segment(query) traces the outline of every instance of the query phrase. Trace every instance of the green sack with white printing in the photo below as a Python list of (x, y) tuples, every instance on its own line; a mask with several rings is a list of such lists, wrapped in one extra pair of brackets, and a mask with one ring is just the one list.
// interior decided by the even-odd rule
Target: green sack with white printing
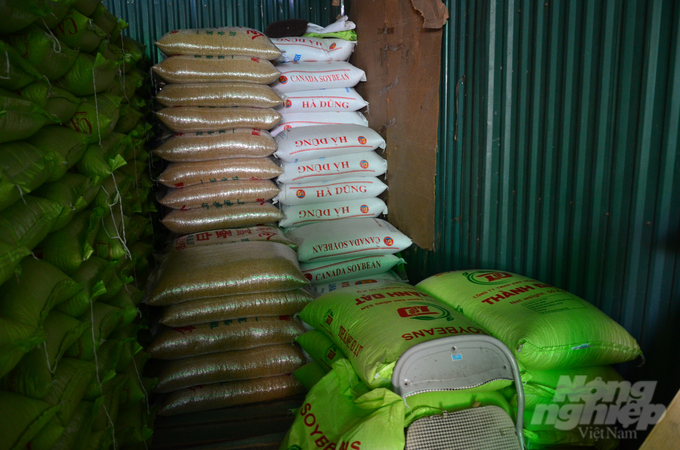
[[(364, 383), (371, 388), (391, 386), (391, 375), (397, 360), (406, 350), (419, 343), (447, 336), (487, 334), (481, 327), (471, 320), (408, 284), (395, 282), (386, 282), (345, 288), (323, 295), (306, 306), (300, 313), (300, 318), (316, 329), (324, 332), (345, 354)], [(511, 383), (503, 381), (494, 384), (494, 388), (499, 389)]]
[(492, 335), (507, 345), (518, 361), (528, 370), (546, 370), (614, 364), (634, 359), (642, 354), (640, 347), (632, 336), (621, 326), (590, 303), (564, 290), (527, 277), (507, 272), (489, 270), (450, 271), (430, 277), (417, 285), (417, 289), (428, 294), (478, 323)]
[(405, 444), (404, 435), (404, 400), (389, 389), (381, 388), (371, 390), (361, 382), (346, 359), (341, 359), (334, 364), (332, 370), (311, 388), (305, 399), (301, 408), (295, 411), (295, 419), (279, 448), (283, 450), (315, 450), (329, 448), (348, 450), (373, 449), (403, 449)]

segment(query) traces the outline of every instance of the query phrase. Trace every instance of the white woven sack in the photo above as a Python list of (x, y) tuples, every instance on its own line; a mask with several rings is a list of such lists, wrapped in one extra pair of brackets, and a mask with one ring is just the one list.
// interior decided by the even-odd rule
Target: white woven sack
[(397, 229), (387, 221), (376, 218), (350, 218), (331, 221), (326, 221), (297, 228), (288, 232), (286, 236), (298, 245), (298, 261), (307, 262), (345, 258), (355, 255), (366, 255), (393, 254), (407, 249), (412, 243), (411, 239)]
[(284, 62), (327, 61), (347, 61), (350, 57), (356, 45), (356, 41), (349, 41), (342, 39), (306, 37), (302, 36), (296, 37), (271, 38), (272, 43), (283, 53), (279, 60)]
[(345, 178), (349, 176), (381, 176), (387, 171), (387, 161), (374, 152), (368, 152), (359, 154), (350, 154), (316, 159), (308, 161), (291, 163), (281, 163), (283, 172), (277, 179), (278, 183), (283, 184), (310, 182), (318, 183)]
[(333, 125), (352, 124), (362, 126), (368, 129), (368, 121), (362, 113), (358, 112), (329, 112), (311, 113), (307, 112), (299, 113), (288, 113), (284, 112), (280, 114), (282, 118), (275, 127), (270, 130), (271, 136), (276, 136), (282, 132), (295, 128), (302, 127), (310, 127), (326, 125)]
[(285, 205), (306, 205), (314, 203), (336, 201), (342, 201), (356, 199), (363, 199), (376, 197), (387, 189), (387, 185), (375, 177), (354, 177), (345, 179), (323, 183), (316, 182), (280, 185), (281, 191), (274, 199), (274, 202), (279, 202)]
[[(340, 125), (330, 125), (308, 126), (286, 130), (276, 135), (277, 150), (274, 155), (285, 162), (305, 161), (338, 154), (361, 153), (372, 151), (378, 148), (384, 149), (386, 145), (384, 139), (372, 129), (361, 125), (344, 124)], [(318, 114), (298, 113), (313, 116)], [(343, 113), (324, 113), (328, 114), (345, 114)]]
[(390, 270), (395, 266), (405, 262), (403, 259), (395, 255), (389, 254), (387, 255), (379, 255), (352, 257), (348, 259), (333, 260), (300, 264), (300, 268), (304, 276), (314, 285), (318, 285), (347, 280), (359, 277), (366, 277), (381, 274)]
[(274, 108), (279, 112), (338, 112), (357, 111), (369, 105), (358, 92), (352, 87), (342, 88), (322, 89), (294, 92), (287, 94), (281, 94), (284, 98), (283, 104)]
[(283, 93), (311, 90), (325, 88), (338, 88), (353, 87), (362, 81), (366, 81), (365, 72), (358, 68), (347, 62), (333, 61), (327, 61), (325, 62), (292, 62), (278, 65), (276, 67), (281, 74), (278, 79), (270, 85), (278, 92)]
[(281, 208), (284, 218), (279, 222), (279, 226), (288, 228), (291, 227), (297, 227), (323, 221), (336, 220), (346, 218), (355, 218), (359, 217), (370, 218), (377, 217), (383, 214), (387, 214), (387, 207), (383, 200), (376, 198), (370, 198), (368, 199), (361, 199), (290, 206), (282, 205)]
[(347, 280), (312, 286), (305, 288), (308, 291), (316, 298), (324, 294), (340, 289), (350, 287), (357, 287), (355, 286), (374, 284), (382, 282), (404, 281), (396, 274), (391, 270), (377, 275), (371, 276), (360, 277)]

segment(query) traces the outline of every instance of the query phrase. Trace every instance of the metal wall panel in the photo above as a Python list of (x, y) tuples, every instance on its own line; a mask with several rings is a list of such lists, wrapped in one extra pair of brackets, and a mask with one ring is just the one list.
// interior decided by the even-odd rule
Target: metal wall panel
[(657, 398), (668, 402), (680, 385), (680, 366), (672, 342), (678, 342), (680, 314), (680, 77), (680, 4), (670, 0), (545, 1), (501, 0), (472, 1), (448, 2), (451, 17), (446, 27), (443, 47), (439, 152), (437, 182), (438, 210), (435, 251), (410, 250), (408, 268), (414, 282), (441, 271), (474, 268), (494, 268), (522, 273), (559, 286), (585, 298), (626, 327), (640, 341), (648, 361), (641, 370), (624, 369), (631, 378), (661, 380)]
[(130, 27), (123, 33), (145, 44), (154, 63), (162, 59), (161, 52), (155, 49), (153, 43), (166, 33), (175, 29), (229, 26), (240, 26), (263, 30), (268, 25), (279, 20), (294, 18), (304, 19), (310, 22), (324, 26), (335, 21), (340, 11), (340, 7), (332, 7), (330, 1), (314, 0), (103, 0), (104, 5), (116, 16), (126, 21)]

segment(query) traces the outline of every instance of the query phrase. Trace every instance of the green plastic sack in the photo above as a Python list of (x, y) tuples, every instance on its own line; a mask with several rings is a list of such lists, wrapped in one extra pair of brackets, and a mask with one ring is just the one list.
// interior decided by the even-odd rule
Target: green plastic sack
[(40, 74), (45, 76), (51, 81), (56, 80), (62, 76), (69, 70), (76, 60), (79, 54), (79, 51), (72, 49), (49, 33), (35, 25), (30, 25), (20, 33), (15, 35), (7, 36), (9, 44), (28, 62), (35, 67)]
[[(133, 358), (136, 354), (143, 350), (143, 348), (140, 343), (135, 340), (129, 340), (123, 342), (121, 353), (117, 368), (116, 367), (117, 372), (121, 372), (131, 365), (134, 366), (134, 364), (132, 364)], [(151, 389), (147, 389), (147, 393), (157, 386), (158, 380), (157, 378), (154, 378), (153, 386)], [(137, 368), (138, 371), (141, 371), (141, 368)]]
[(0, 145), (0, 211), (17, 202), (23, 195), (31, 192), (50, 179), (55, 172), (60, 156), (38, 148), (24, 142), (12, 142)]
[(0, 143), (22, 140), (28, 138), (45, 125), (56, 122), (56, 120), (35, 103), (19, 95), (0, 88)]
[(518, 360), (527, 370), (546, 370), (614, 364), (634, 359), (642, 354), (640, 347), (632, 336), (621, 326), (590, 303), (564, 290), (530, 278), (507, 272), (484, 270), (449, 272), (433, 276), (419, 283), (417, 289), (430, 295), (475, 321), (508, 346)]
[(88, 441), (95, 418), (95, 414), (99, 411), (104, 400), (100, 398), (93, 402), (82, 401), (76, 408), (75, 412), (68, 424), (66, 424), (65, 430), (60, 439), (54, 446), (52, 450), (69, 450), (76, 449), (82, 443)]
[(135, 70), (130, 71), (130, 72), (117, 76), (106, 91), (112, 94), (123, 97), (127, 103), (128, 100), (134, 96), (136, 90), (143, 86), (143, 79), (139, 72)]
[(54, 83), (78, 97), (82, 97), (104, 92), (114, 83), (117, 70), (119, 65), (115, 62), (108, 60), (98, 53), (96, 57), (85, 53), (81, 53), (76, 60), (67, 73), (66, 73)]
[(108, 339), (101, 345), (97, 354), (96, 368), (98, 378), (94, 377), (88, 386), (83, 396), (84, 400), (92, 401), (103, 394), (103, 389), (116, 375), (116, 368), (120, 359), (123, 346), (121, 341), (113, 339)]
[(105, 385), (103, 392), (103, 402), (96, 412), (93, 425), (93, 430), (98, 431), (106, 429), (110, 424), (116, 424), (119, 410), (120, 394), (121, 390), (127, 381), (129, 376), (126, 374), (118, 374), (110, 382)]
[(103, 4), (99, 3), (93, 12), (89, 17), (107, 34), (111, 34), (114, 30), (118, 21), (118, 18), (114, 16), (111, 12), (109, 12)]
[(18, 92), (22, 97), (31, 101), (36, 104), (57, 121), (61, 124), (66, 124), (74, 115), (82, 101), (68, 92), (55, 86), (52, 86), (43, 81), (39, 81), (30, 84)]
[(110, 207), (117, 205), (128, 193), (134, 183), (134, 179), (127, 174), (122, 169), (128, 166), (124, 166), (121, 170), (118, 170), (111, 176), (104, 179), (96, 194), (95, 198), (92, 202), (92, 206), (102, 208), (110, 211)]
[(110, 260), (116, 260), (124, 257), (127, 253), (128, 249), (125, 243), (126, 236), (125, 231), (127, 227), (128, 218), (121, 214), (120, 208), (113, 208), (112, 213), (104, 216), (94, 242), (95, 253), (98, 257)]
[(64, 354), (89, 327), (89, 321), (83, 322), (60, 313), (53, 310), (45, 321), (44, 327), (46, 339), (42, 345), (32, 350), (25, 355), (11, 372), (0, 381), (2, 389), (13, 391), (32, 398), (43, 399), (50, 393), (53, 386), (53, 373), (58, 367), (61, 359)]
[(58, 125), (49, 125), (43, 128), (26, 140), (30, 144), (46, 152), (51, 152), (56, 153), (62, 156), (61, 160), (66, 161), (66, 169), (73, 167), (82, 157), (87, 147), (87, 137), (84, 135), (73, 130), (73, 129)]
[(130, 377), (128, 379), (121, 389), (119, 407), (122, 409), (130, 408), (141, 403), (147, 404), (144, 401), (157, 385), (159, 380), (158, 378), (141, 377), (141, 372), (135, 368), (134, 364), (130, 364), (122, 371)]
[(50, 30), (56, 27), (61, 22), (68, 12), (75, 0), (46, 0), (49, 11), (46, 15), (35, 22), (37, 25), (46, 30)]
[(12, 91), (20, 89), (38, 80), (44, 79), (40, 73), (29, 63), (22, 58), (18, 52), (5, 41), (0, 40), (0, 55), (5, 55), (5, 63), (0, 63), (0, 88)]
[(89, 53), (97, 49), (100, 43), (108, 34), (99, 27), (88, 17), (83, 15), (73, 8), (71, 8), (64, 17), (62, 21), (53, 29), (53, 33), (63, 42), (75, 49), (79, 49), (83, 52)]
[(345, 354), (364, 383), (371, 388), (391, 386), (391, 376), (396, 361), (409, 348), (419, 343), (447, 336), (487, 333), (474, 322), (405, 283), (386, 282), (377, 284), (344, 288), (321, 296), (306, 306), (300, 313), (300, 318), (314, 328), (325, 333)]
[(19, 246), (10, 243), (0, 242), (0, 283), (4, 282), (12, 276), (18, 275), (18, 264), (26, 256), (31, 254), (31, 251), (25, 247)]
[(25, 450), (26, 446), (54, 416), (58, 412), (59, 406), (52, 406), (45, 402), (20, 395), (12, 392), (0, 391), (0, 437), (0, 450)]
[(76, 0), (73, 4), (73, 6), (77, 11), (86, 16), (90, 17), (95, 11), (97, 7), (102, 2), (99, 0)]
[(104, 209), (98, 208), (82, 211), (74, 215), (70, 223), (63, 228), (49, 235), (35, 248), (44, 260), (50, 263), (68, 275), (74, 274), (80, 267), (84, 261), (88, 260), (93, 253), (94, 238), (99, 228), (100, 220), (104, 213)]
[(0, 317), (0, 378), (3, 377), (13, 369), (24, 355), (37, 346), (45, 341), (45, 335), (43, 331), (38, 328), (34, 327)]
[(128, 104), (123, 104), (121, 107), (121, 111), (119, 120), (114, 130), (115, 132), (124, 133), (128, 133), (133, 130), (142, 118), (143, 114), (133, 108)]
[(355, 30), (345, 30), (345, 31), (325, 33), (306, 33), (302, 35), (306, 37), (328, 38), (332, 38), (343, 39), (349, 41), (357, 41), (357, 35)]
[(73, 358), (89, 361), (93, 360), (101, 345), (107, 338), (115, 328), (122, 324), (123, 312), (121, 309), (101, 302), (95, 302), (92, 306), (92, 310), (84, 313), (80, 318), (81, 321), (90, 320), (92, 327), (89, 333), (83, 334), (66, 352), (66, 356)]
[(61, 405), (61, 408), (57, 414), (57, 418), (62, 425), (67, 426), (73, 418), (87, 388), (96, 375), (94, 363), (70, 358), (62, 358), (58, 365), (54, 375), (54, 386), (43, 400), (51, 405)]
[(115, 267), (116, 266), (103, 259), (93, 256), (83, 263), (77, 271), (71, 276), (74, 280), (84, 285), (83, 289), (75, 295), (55, 307), (59, 311), (77, 318), (90, 311), (90, 303), (94, 301), (106, 291), (105, 285)]
[(296, 341), (300, 346), (314, 361), (318, 363), (325, 372), (330, 371), (334, 362), (342, 358), (347, 358), (340, 348), (322, 332), (318, 330), (310, 330), (297, 337)]
[(116, 125), (119, 118), (119, 111), (121, 98), (105, 93), (101, 93), (94, 96), (89, 96), (84, 99), (87, 100), (80, 105), (77, 112), (67, 125), (71, 129), (83, 134), (88, 138), (87, 142), (91, 144), (98, 143), (112, 132)]
[(27, 445), (26, 448), (32, 450), (51, 450), (52, 448), (61, 437), (65, 429), (65, 428), (55, 416), (33, 437)]
[(120, 40), (114, 44), (123, 49), (123, 52), (130, 54), (132, 58), (133, 64), (135, 64), (142, 60), (145, 56), (146, 46), (135, 40), (127, 36), (121, 34)]
[(87, 203), (82, 196), (83, 192), (89, 187), (92, 181), (88, 177), (74, 173), (68, 173), (59, 180), (51, 183), (45, 183), (33, 192), (34, 196), (47, 199), (61, 206), (61, 212), (50, 230), (53, 232), (61, 229), (70, 223), (76, 213), (85, 209)]
[(24, 195), (22, 199), (4, 210), (0, 216), (0, 240), (8, 244), (32, 250), (49, 232), (52, 228), (62, 210), (61, 206), (49, 200), (28, 195)]
[[(126, 285), (134, 281), (134, 277), (125, 277), (121, 278), (118, 273), (118, 268), (120, 264), (118, 264), (112, 274), (106, 285), (107, 292), (100, 297), (100, 301), (105, 303), (110, 299), (116, 296), (122, 289)], [(121, 320), (121, 325), (125, 325), (131, 322), (137, 314), (136, 308), (128, 309), (126, 304), (126, 308), (123, 308), (124, 312), (122, 322)]]
[(21, 272), (18, 277), (12, 278), (0, 286), (0, 316), (10, 320), (14, 320), (35, 327), (40, 327), (54, 306), (61, 303), (77, 293), (83, 287), (56, 267), (47, 262), (30, 257), (23, 260), (20, 265)]
[(119, 445), (123, 446), (127, 446), (141, 443), (149, 439), (153, 434), (153, 429), (149, 427), (149, 414), (147, 413), (146, 406), (138, 402), (120, 411), (116, 425), (116, 440)]
[(126, 147), (130, 145), (132, 139), (124, 134), (113, 132), (101, 140), (101, 144), (93, 144), (88, 147), (83, 157), (77, 164), (78, 171), (84, 175), (91, 176), (107, 177), (119, 168), (127, 164), (120, 153), (124, 151)]
[(326, 375), (328, 371), (318, 363), (314, 361), (306, 364), (292, 373), (295, 377), (305, 388), (308, 391)]
[(389, 390), (384, 388), (369, 390), (359, 379), (352, 369), (348, 360), (342, 359), (333, 364), (333, 369), (310, 390), (305, 399), (302, 407), (295, 412), (295, 419), (279, 448), (283, 450), (316, 450), (320, 448), (354, 449), (367, 448), (402, 449), (405, 443), (404, 434), (404, 403), (401, 397)]
[(0, 33), (12, 33), (21, 30), (47, 14), (49, 10), (45, 4), (51, 3), (43, 0), (29, 2), (20, 0), (5, 0), (0, 5), (0, 13), (3, 20), (0, 24)]

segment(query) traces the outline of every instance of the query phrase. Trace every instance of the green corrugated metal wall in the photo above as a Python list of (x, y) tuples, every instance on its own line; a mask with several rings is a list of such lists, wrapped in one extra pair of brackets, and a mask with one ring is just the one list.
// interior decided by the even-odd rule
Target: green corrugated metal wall
[[(641, 343), (649, 361), (641, 370), (627, 370), (629, 378), (662, 381), (654, 400), (667, 402), (680, 385), (680, 363), (672, 345), (680, 340), (680, 252), (680, 134), (680, 5), (671, 0), (599, 0), (577, 1), (464, 0), (447, 2), (451, 17), (444, 30), (437, 196), (436, 251), (409, 250), (409, 272), (414, 282), (438, 272), (467, 268), (495, 268), (522, 273), (554, 284), (586, 298), (624, 325)], [(105, 0), (112, 12), (131, 23), (129, 34), (152, 48), (152, 40), (175, 28), (239, 25), (261, 29), (275, 20), (300, 17), (322, 25), (333, 21), (340, 11), (325, 0), (203, 0)]]
[(680, 365), (674, 345), (679, 341), (680, 303), (680, 134), (680, 3), (669, 0), (551, 1), (490, 0), (484, 1), (449, 1), (450, 19), (444, 34), (435, 252), (411, 251), (407, 257), (413, 281), (448, 269), (493, 268), (522, 273), (554, 284), (586, 298), (626, 327), (639, 341), (648, 357), (643, 370), (624, 369), (632, 379), (661, 380), (654, 400), (667, 402), (680, 386)]

